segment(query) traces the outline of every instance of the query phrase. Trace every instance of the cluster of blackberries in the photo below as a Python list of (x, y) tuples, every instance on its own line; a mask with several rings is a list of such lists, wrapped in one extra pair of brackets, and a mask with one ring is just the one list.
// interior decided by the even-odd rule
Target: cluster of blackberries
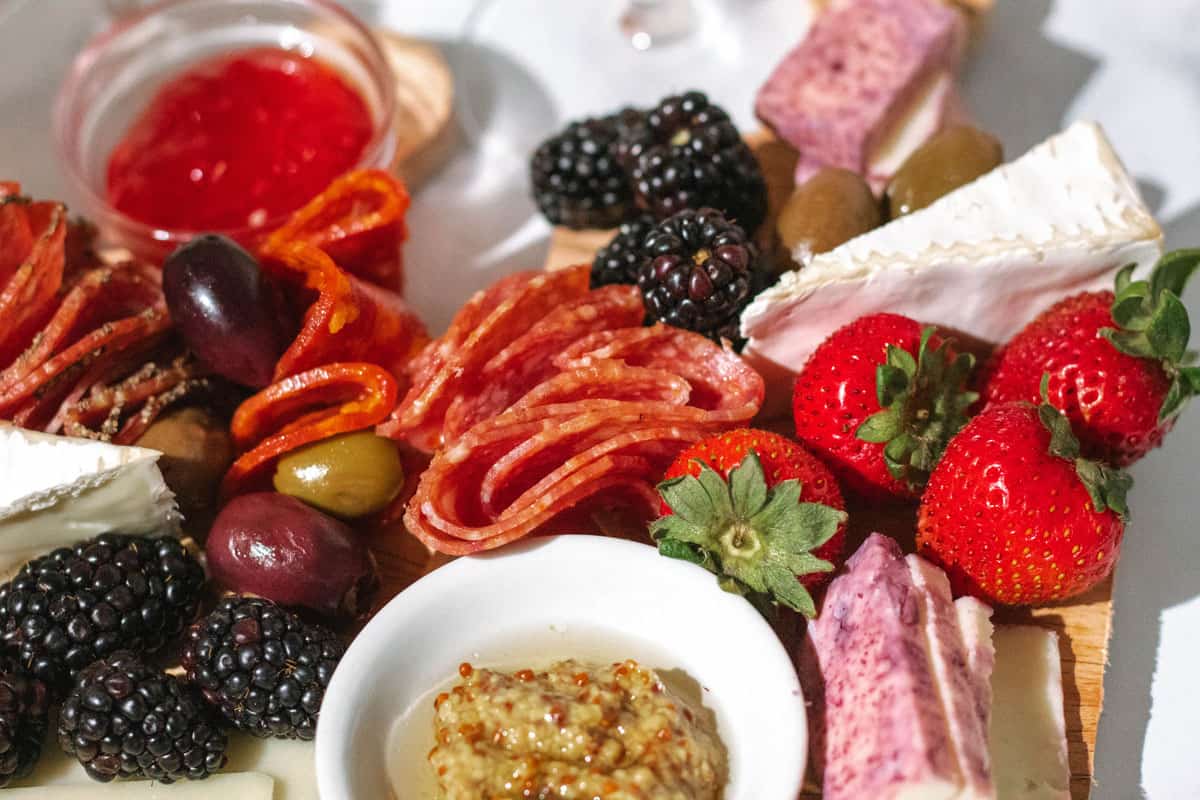
[(736, 319), (761, 281), (757, 252), (748, 237), (763, 222), (767, 209), (766, 185), (757, 161), (725, 111), (698, 91), (668, 97), (647, 112), (627, 109), (610, 116), (576, 122), (542, 144), (531, 159), (531, 176), (535, 201), (550, 222), (576, 228), (621, 226), (610, 243), (598, 252), (592, 266), (591, 286), (625, 283), (640, 287), (649, 322), (663, 322), (696, 331), (716, 340), (738, 341)]
[[(76, 757), (94, 780), (144, 776), (167, 784), (179, 778), (200, 779), (220, 769), (225, 763), (228, 725), (261, 736), (313, 739), (323, 696), (344, 648), (333, 632), (305, 621), (265, 599), (226, 597), (205, 619), (197, 620), (206, 579), (197, 559), (175, 537), (146, 538), (107, 533), (70, 548), (62, 548), (27, 563), (0, 591), (0, 763), (0, 788), (30, 772), (40, 755), (52, 701), (61, 701), (56, 738), (65, 752)], [(185, 677), (173, 677), (147, 660), (183, 635)]]
[(686, 208), (715, 207), (749, 231), (756, 229), (766, 215), (766, 187), (759, 165), (726, 112), (698, 91), (667, 97), (649, 111), (626, 108), (614, 114), (570, 123), (566, 129), (543, 142), (532, 155), (530, 172), (534, 198), (542, 213), (554, 224), (577, 228), (609, 228), (645, 212), (660, 220)]

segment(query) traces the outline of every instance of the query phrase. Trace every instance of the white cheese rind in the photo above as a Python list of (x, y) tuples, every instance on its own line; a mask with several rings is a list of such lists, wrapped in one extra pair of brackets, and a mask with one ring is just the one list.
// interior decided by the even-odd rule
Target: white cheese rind
[(993, 706), (989, 734), (993, 774), (998, 800), (1070, 800), (1070, 780), (1058, 638), (1055, 632), (1032, 626), (997, 626), (994, 633), (995, 667), (992, 673)]
[(223, 773), (196, 781), (182, 781), (168, 785), (152, 781), (118, 781), (107, 785), (93, 781), (83, 784), (44, 786), (6, 789), (4, 793), (5, 800), (209, 800), (214, 797), (223, 800), (273, 800), (274, 782), (269, 776), (258, 773)]
[(178, 531), (180, 519), (173, 494), (166, 485), (156, 463), (160, 455), (157, 451), (27, 431), (8, 424), (0, 424), (0, 574), (6, 574), (32, 557), (110, 531), (139, 535)]
[(803, 270), (785, 273), (777, 284), (760, 294), (742, 315), (742, 333), (749, 339), (745, 352), (768, 373), (796, 372), (828, 334), (863, 315), (880, 312), (901, 314), (991, 343), (1003, 342), (1055, 301), (1075, 292), (1110, 288), (1115, 271), (1129, 262), (1147, 269), (1162, 254), (1162, 233), (1098, 124), (1079, 122), (1014, 160), (929, 205), (813, 258)]

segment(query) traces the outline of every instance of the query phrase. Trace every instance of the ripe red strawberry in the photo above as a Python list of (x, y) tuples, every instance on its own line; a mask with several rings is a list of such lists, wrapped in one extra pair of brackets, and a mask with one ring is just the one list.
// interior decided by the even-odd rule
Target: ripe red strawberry
[(846, 518), (844, 500), (830, 471), (803, 447), (775, 433), (753, 429), (740, 429), (705, 438), (681, 453), (668, 470), (659, 488), (663, 501), (663, 516), (650, 526), (661, 553), (702, 565), (719, 576), (722, 588), (748, 597), (760, 607), (768, 601), (781, 603), (812, 617), (816, 611), (810, 592), (824, 583), (843, 556)]
[(1039, 604), (1071, 597), (1089, 589), (1108, 575), (1117, 559), (1127, 511), (1124, 497), (1132, 482), (1126, 472), (1079, 457), (1079, 446), (1065, 417), (1051, 406), (1015, 402), (989, 405), (953, 439), (931, 475), (918, 512), (917, 551), (945, 568), (956, 594), (970, 593), (992, 603), (1015, 605)]
[(968, 354), (959, 354), (932, 329), (901, 315), (882, 313), (863, 317), (836, 331), (815, 350), (796, 379), (793, 395), (793, 412), (797, 438), (830, 466), (845, 488), (871, 500), (910, 499), (918, 497), (930, 472), (949, 439), (966, 423), (968, 408), (978, 397), (965, 389), (975, 360)]
[(1185, 365), (1190, 330), (1187, 312), (1178, 298), (1188, 278), (1200, 262), (1200, 249), (1171, 252), (1160, 261), (1148, 281), (1131, 281), (1132, 265), (1118, 274), (1115, 292), (1085, 292), (1060, 301), (1031, 322), (998, 352), (989, 364), (984, 396), (990, 402), (1021, 400), (1037, 402), (1042, 374), (1049, 374), (1049, 402), (1067, 414), (1086, 455), (1119, 465), (1129, 465), (1160, 444), (1188, 398), (1200, 392), (1200, 368)]

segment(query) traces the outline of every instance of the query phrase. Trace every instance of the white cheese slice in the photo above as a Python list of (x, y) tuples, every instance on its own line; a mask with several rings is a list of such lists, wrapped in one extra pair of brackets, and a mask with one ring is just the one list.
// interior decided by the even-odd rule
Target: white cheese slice
[(273, 800), (274, 782), (271, 777), (258, 773), (223, 773), (198, 781), (181, 781), (167, 785), (153, 781), (121, 781), (105, 784), (95, 782), (7, 789), (4, 793), (5, 800), (210, 800), (215, 797), (224, 800)]
[(156, 463), (161, 453), (143, 448), (119, 446), (91, 440), (38, 433), (0, 423), (0, 575), (7, 575), (29, 559), (49, 551), (110, 531), (139, 535), (163, 532), (177, 532), (180, 519), (172, 491), (167, 487)]
[(993, 707), (989, 735), (993, 774), (998, 800), (1070, 800), (1070, 777), (1065, 726), (1060, 654), (1057, 633), (1034, 626), (998, 626), (994, 632), (995, 664), (992, 674)]
[(836, 329), (864, 315), (880, 312), (903, 314), (993, 344), (1008, 339), (1038, 313), (1068, 294), (1110, 287), (1115, 271), (1128, 262), (1150, 267), (1162, 253), (1162, 232), (1099, 126), (1082, 121), (1000, 167), (918, 211), (902, 217), (814, 258), (802, 270), (785, 273), (777, 284), (760, 294), (742, 315), (742, 333), (748, 340), (745, 352), (769, 379), (798, 371), (815, 348)]

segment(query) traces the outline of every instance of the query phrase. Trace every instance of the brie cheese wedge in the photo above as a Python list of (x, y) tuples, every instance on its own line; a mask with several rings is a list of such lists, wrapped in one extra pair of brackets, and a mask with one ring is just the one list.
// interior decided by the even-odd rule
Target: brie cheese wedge
[(742, 315), (742, 334), (749, 339), (744, 352), (769, 380), (799, 371), (815, 348), (835, 330), (864, 315), (880, 312), (898, 313), (993, 345), (1008, 339), (1037, 314), (1071, 293), (1110, 288), (1117, 269), (1131, 262), (1148, 269), (1162, 253), (1162, 232), (1099, 126), (1081, 121), (1026, 153), (931, 204), (815, 257), (799, 271), (785, 273), (777, 284), (760, 294)]
[(160, 455), (157, 451), (29, 431), (0, 422), (0, 574), (7, 575), (33, 557), (109, 531), (140, 535), (178, 533), (180, 518), (172, 491), (167, 487), (156, 463)]

